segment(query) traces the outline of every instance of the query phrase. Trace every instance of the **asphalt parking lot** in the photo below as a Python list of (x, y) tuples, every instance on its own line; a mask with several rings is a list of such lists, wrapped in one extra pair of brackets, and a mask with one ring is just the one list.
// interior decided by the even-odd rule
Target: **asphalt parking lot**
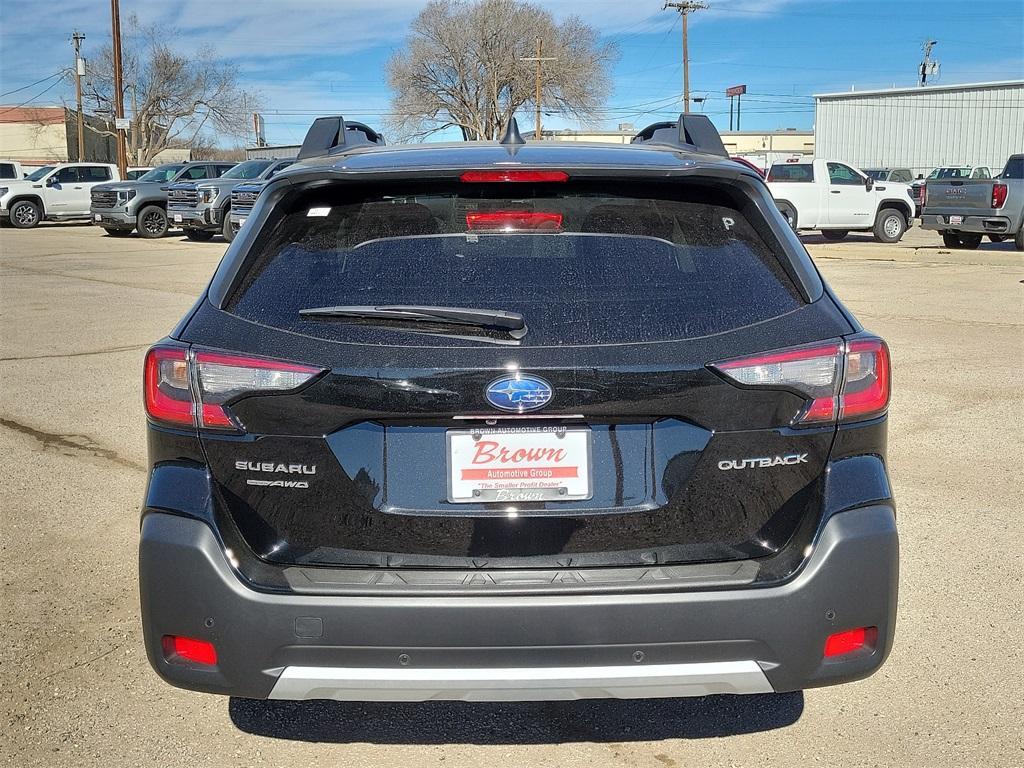
[(1024, 651), (1021, 646), (1024, 509), (1021, 467), (1024, 462), (1024, 256), (1007, 243), (969, 251), (946, 251), (935, 234), (913, 230), (895, 247), (855, 234), (841, 244), (805, 239), (826, 277), (865, 325), (888, 340), (895, 363), (889, 453), (898, 506), (903, 564), (896, 646), (880, 674), (860, 683), (790, 695), (622, 702), (391, 705), (263, 703), (186, 692), (165, 686), (147, 666), (138, 619), (136, 568), (137, 515), (144, 484), (145, 449), (140, 384), (144, 349), (169, 331), (206, 283), (225, 247), (223, 242), (191, 243), (174, 234), (159, 241), (113, 238), (88, 225), (50, 224), (31, 231), (0, 230), (0, 439), (4, 454), (0, 500), (3, 641), (0, 645), (0, 766), (482, 766), (616, 766), (777, 765), (1024, 766)]

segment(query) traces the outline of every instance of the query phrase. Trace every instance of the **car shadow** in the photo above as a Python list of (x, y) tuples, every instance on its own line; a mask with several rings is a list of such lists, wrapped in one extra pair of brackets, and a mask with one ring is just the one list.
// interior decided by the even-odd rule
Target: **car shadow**
[(569, 702), (482, 703), (447, 702), (405, 703), (357, 703), (326, 701), (295, 702), (230, 698), (229, 715), (235, 726), (246, 733), (280, 739), (321, 743), (363, 743), (397, 745), (437, 745), (452, 744), (497, 745), (547, 744), (573, 742), (623, 742), (715, 738), (785, 728), (800, 719), (804, 708), (803, 692), (781, 694), (727, 695), (674, 699), (620, 700), (588, 700)]

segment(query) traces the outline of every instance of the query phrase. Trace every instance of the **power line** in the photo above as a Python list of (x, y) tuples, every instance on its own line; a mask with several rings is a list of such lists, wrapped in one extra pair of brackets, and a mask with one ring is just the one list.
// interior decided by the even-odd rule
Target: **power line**
[(21, 87), (4, 93), (0, 93), (0, 98), (31, 88), (48, 80), (55, 77), (63, 77), (64, 73), (62, 70), (61, 72), (55, 73), (27, 85)]
[(39, 98), (60, 83), (61, 79), (58, 79), (41, 92), (26, 101), (2, 111), (0, 111), (0, 115), (16, 110), (29, 104)]

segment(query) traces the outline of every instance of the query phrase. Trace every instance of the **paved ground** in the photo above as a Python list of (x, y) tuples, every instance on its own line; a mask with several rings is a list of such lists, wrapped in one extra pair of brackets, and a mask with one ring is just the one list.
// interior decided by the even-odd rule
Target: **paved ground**
[(893, 352), (895, 389), (890, 430), (891, 469), (900, 507), (903, 567), (896, 647), (883, 671), (865, 682), (793, 695), (651, 702), (502, 705), (361, 706), (324, 703), (272, 705), (183, 692), (162, 684), (146, 665), (137, 613), (135, 547), (145, 459), (140, 394), (143, 349), (170, 329), (207, 280), (225, 246), (220, 241), (197, 245), (172, 236), (158, 242), (111, 238), (89, 225), (46, 225), (36, 231), (0, 231), (0, 439), (4, 455), (0, 483), (0, 610), (4, 624), (0, 649), (0, 765), (33, 766), (510, 766), (712, 766), (783, 765), (1024, 766), (1024, 653), (1021, 642), (1024, 510), (1021, 363), (1024, 357), (1024, 256), (1006, 244), (953, 253), (939, 248), (936, 235), (913, 230), (899, 247), (877, 245), (864, 236), (834, 245), (807, 239), (829, 281), (868, 327), (887, 337)]

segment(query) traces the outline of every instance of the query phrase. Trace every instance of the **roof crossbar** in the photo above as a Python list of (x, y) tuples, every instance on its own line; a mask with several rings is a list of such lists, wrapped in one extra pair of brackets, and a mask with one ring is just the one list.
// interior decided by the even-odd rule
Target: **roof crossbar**
[(307, 133), (297, 156), (298, 160), (331, 155), (357, 146), (374, 145), (381, 146), (385, 144), (383, 136), (373, 129), (361, 122), (351, 121), (346, 122), (341, 114), (316, 118)]
[(729, 157), (718, 131), (706, 115), (682, 113), (677, 120), (654, 123), (643, 129), (632, 138), (631, 143), (669, 146), (703, 153)]

